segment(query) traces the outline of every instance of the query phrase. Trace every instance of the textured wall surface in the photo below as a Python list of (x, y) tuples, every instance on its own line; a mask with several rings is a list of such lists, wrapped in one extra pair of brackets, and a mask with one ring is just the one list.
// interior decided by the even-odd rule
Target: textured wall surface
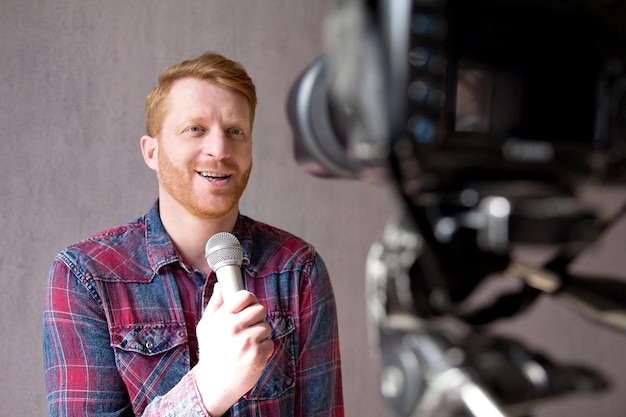
[[(344, 389), (348, 416), (391, 416), (378, 391), (378, 368), (368, 349), (364, 296), (365, 257), (372, 242), (377, 239), (396, 206), (388, 187), (342, 180), (320, 180), (306, 174), (293, 162), (290, 131), (285, 114), (286, 95), (299, 72), (324, 50), (321, 23), (331, 8), (331, 0), (236, 0), (113, 0), (97, 2), (77, 0), (2, 0), (0, 10), (0, 416), (41, 416), (46, 414), (42, 370), (40, 328), (44, 281), (53, 257), (63, 247), (107, 227), (129, 220), (149, 209), (156, 196), (156, 180), (142, 161), (138, 140), (144, 132), (143, 102), (158, 73), (167, 65), (210, 49), (219, 51), (243, 63), (257, 83), (260, 100), (255, 128), (254, 171), (242, 204), (242, 212), (295, 233), (314, 243), (328, 264), (337, 295), (344, 364)], [(564, 360), (581, 361), (605, 369), (617, 386), (612, 393), (596, 397), (584, 396), (550, 405), (536, 415), (622, 417), (626, 408), (626, 367), (623, 359), (626, 337), (590, 324), (561, 307), (545, 301), (527, 315), (500, 326), (502, 330), (518, 336)], [(581, 268), (618, 274), (626, 270), (626, 257), (620, 256), (625, 243), (626, 229), (620, 226), (583, 261)], [(620, 200), (620, 190), (599, 196), (609, 203)]]

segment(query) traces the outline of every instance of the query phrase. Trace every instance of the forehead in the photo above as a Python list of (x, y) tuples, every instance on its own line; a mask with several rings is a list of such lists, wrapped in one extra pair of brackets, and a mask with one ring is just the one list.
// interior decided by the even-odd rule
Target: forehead
[(244, 119), (249, 122), (250, 116), (250, 110), (247, 101), (243, 95), (237, 92), (212, 83), (194, 78), (184, 78), (174, 82), (171, 87), (167, 99), (168, 116), (179, 117), (187, 117), (193, 112), (195, 117), (203, 116), (207, 116), (236, 119)]

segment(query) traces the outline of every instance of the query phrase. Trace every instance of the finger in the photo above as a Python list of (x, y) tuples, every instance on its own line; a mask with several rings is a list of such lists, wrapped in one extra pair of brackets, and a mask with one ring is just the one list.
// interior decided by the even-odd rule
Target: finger
[(247, 331), (251, 338), (252, 339), (258, 342), (271, 338), (271, 326), (266, 322), (262, 322), (249, 327)]
[(265, 307), (260, 304), (254, 304), (248, 306), (244, 309), (237, 313), (234, 313), (234, 317), (237, 322), (240, 329), (251, 327), (263, 324), (266, 324), (266, 312)]
[(274, 342), (271, 338), (267, 338), (259, 342), (259, 349), (265, 361), (266, 364), (269, 359), (270, 359), (274, 351)]
[(272, 331), (271, 326), (266, 322), (264, 322), (259, 325), (261, 328), (259, 333), (259, 339), (258, 340), (262, 341), (267, 340), (271, 340)]
[(274, 349), (274, 342), (271, 338), (271, 327), (266, 323), (264, 323), (245, 330), (246, 338), (249, 342), (245, 344), (245, 351), (258, 355), (266, 360), (270, 357)]
[(231, 313), (235, 314), (240, 312), (246, 309), (250, 306), (255, 305), (259, 305), (257, 297), (252, 293), (246, 290), (240, 290), (231, 295), (231, 296), (225, 303), (224, 301), (225, 309)]

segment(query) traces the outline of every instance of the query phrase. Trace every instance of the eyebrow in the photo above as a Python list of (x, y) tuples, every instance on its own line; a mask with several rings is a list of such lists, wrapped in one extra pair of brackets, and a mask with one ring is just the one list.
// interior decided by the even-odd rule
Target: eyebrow
[[(176, 124), (175, 127), (176, 131), (183, 129), (187, 126), (191, 124), (201, 124), (205, 123), (205, 118), (201, 116), (193, 116), (183, 120), (182, 122)], [(251, 131), (251, 124), (249, 119), (237, 117), (232, 119), (226, 119), (224, 124), (231, 126), (243, 127), (250, 131)]]

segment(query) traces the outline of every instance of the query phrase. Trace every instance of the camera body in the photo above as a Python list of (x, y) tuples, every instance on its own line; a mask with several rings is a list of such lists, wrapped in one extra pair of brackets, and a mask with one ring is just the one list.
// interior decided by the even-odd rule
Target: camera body
[[(395, 140), (410, 138), (412, 157), (422, 179), (441, 184), (487, 179), (546, 179), (551, 181), (591, 179), (606, 182), (622, 182), (626, 177), (626, 63), (625, 5), (620, 1), (566, 0), (392, 0), (362, 2), (340, 1), (326, 28), (329, 50), (322, 63), (310, 66), (291, 92), (289, 115), (296, 134), (296, 159), (312, 173), (329, 177), (367, 177), (371, 170), (385, 165)], [(307, 77), (319, 97), (302, 86)]]
[[(414, 3), (408, 54), (409, 58), (406, 130), (415, 143), (422, 170), (439, 176), (454, 175), (462, 177), (542, 177), (572, 180), (590, 177), (604, 181), (624, 180), (624, 146), (626, 142), (626, 125), (624, 53), (626, 49), (623, 27), (624, 8), (616, 2), (506, 0), (450, 0), (445, 2), (428, 2)], [(440, 25), (447, 27), (446, 31), (434, 29)]]

